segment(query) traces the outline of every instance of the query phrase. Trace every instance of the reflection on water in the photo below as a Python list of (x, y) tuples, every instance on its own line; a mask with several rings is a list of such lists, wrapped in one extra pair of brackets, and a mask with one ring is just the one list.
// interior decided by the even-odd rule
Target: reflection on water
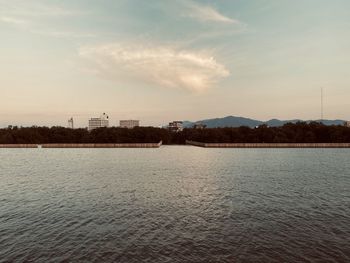
[(28, 261), (45, 262), (49, 261), (100, 262), (313, 262), (325, 261), (350, 262), (350, 165), (348, 161), (350, 150), (343, 149), (209, 149), (181, 146), (171, 146), (156, 149), (0, 149), (0, 261)]

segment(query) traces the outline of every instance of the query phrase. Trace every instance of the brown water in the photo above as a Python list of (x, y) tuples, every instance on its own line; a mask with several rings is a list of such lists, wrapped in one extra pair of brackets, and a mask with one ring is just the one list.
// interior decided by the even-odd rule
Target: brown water
[(209, 149), (184, 146), (169, 146), (158, 149), (0, 149), (0, 262), (350, 262), (350, 149)]

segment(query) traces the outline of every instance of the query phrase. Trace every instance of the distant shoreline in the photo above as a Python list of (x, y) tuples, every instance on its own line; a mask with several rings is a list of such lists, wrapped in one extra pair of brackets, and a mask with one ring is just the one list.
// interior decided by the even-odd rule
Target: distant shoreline
[(186, 141), (191, 141), (209, 144), (203, 147), (214, 147), (225, 148), (229, 147), (244, 148), (259, 148), (263, 147), (276, 148), (295, 148), (306, 147), (310, 148), (339, 147), (344, 148), (344, 144), (350, 143), (350, 127), (342, 126), (328, 126), (318, 123), (298, 123), (296, 124), (287, 124), (281, 127), (269, 127), (265, 125), (254, 128), (245, 127), (233, 128), (206, 128), (201, 126), (194, 128), (187, 128), (175, 130), (163, 128), (145, 127), (136, 127), (132, 129), (110, 127), (112, 128), (100, 128), (89, 131), (85, 129), (73, 129), (61, 127), (10, 127), (6, 129), (0, 129), (0, 144), (13, 146), (12, 144), (24, 144), (23, 148), (31, 148), (39, 146), (53, 148), (151, 148), (159, 147), (156, 144), (161, 141), (165, 145), (186, 145)]
[[(272, 148), (270, 149), (277, 148), (350, 148), (350, 143), (206, 143), (191, 141), (186, 141), (186, 145), (189, 146), (205, 148)], [(157, 143), (122, 143), (116, 144), (112, 143), (82, 144), (19, 144), (0, 144), (0, 149), (9, 148), (26, 148), (30, 149), (37, 148), (52, 148), (50, 149), (58, 148), (77, 149), (86, 148), (84, 149), (93, 148), (159, 148), (163, 145), (162, 142)], [(169, 144), (168, 146), (185, 146), (182, 144)]]

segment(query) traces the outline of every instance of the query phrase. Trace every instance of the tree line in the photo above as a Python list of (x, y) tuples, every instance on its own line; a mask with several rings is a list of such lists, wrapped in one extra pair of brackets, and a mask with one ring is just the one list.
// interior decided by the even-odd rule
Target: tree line
[(263, 125), (256, 128), (243, 127), (235, 128), (216, 128), (200, 129), (186, 128), (182, 131), (178, 132), (171, 132), (164, 128), (144, 127), (138, 127), (131, 129), (111, 127), (112, 128), (101, 128), (90, 131), (86, 129), (72, 129), (61, 127), (11, 127), (0, 129), (0, 144), (34, 144), (57, 143), (151, 143), (163, 141), (163, 144), (185, 144), (186, 140), (210, 143), (350, 143), (350, 128), (343, 126), (328, 126), (318, 123), (308, 123), (301, 122), (294, 124), (290, 123), (280, 127), (270, 127)]

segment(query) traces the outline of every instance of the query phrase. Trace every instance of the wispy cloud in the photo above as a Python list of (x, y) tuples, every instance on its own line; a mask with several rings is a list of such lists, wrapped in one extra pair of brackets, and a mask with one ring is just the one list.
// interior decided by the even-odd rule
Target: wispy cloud
[(73, 31), (69, 31), (47, 30), (33, 30), (30, 32), (40, 35), (49, 36), (57, 38), (92, 38), (96, 37), (96, 35), (92, 33), (77, 32)]
[(192, 1), (186, 1), (182, 2), (184, 6), (188, 9), (188, 11), (184, 13), (184, 15), (195, 19), (201, 21), (208, 21), (224, 23), (233, 24), (237, 24), (241, 23), (239, 21), (232, 18), (226, 16), (222, 14), (217, 10), (211, 6), (207, 5), (203, 5)]
[(51, 5), (46, 3), (44, 4), (37, 1), (30, 1), (32, 0), (24, 1), (13, 0), (9, 1), (0, 1), (0, 13), (5, 13), (11, 16), (32, 17), (52, 17), (73, 16), (86, 14), (88, 13), (78, 10), (65, 9), (65, 8), (58, 6)]
[(205, 52), (197, 52), (185, 50), (178, 50), (174, 48), (162, 46), (146, 46), (144, 45), (138, 46), (127, 44), (112, 44), (93, 47), (85, 47), (81, 48), (79, 53), (81, 57), (88, 60), (93, 63), (93, 68), (97, 74), (120, 81), (125, 79), (134, 81), (151, 83), (161, 87), (180, 88), (186, 89), (191, 91), (200, 92), (212, 87), (223, 78), (229, 76), (229, 72), (224, 65), (220, 64), (209, 54)]
[(63, 17), (73, 17), (87, 14), (87, 12), (67, 9), (60, 7), (29, 0), (27, 1), (19, 1), (15, 0), (9, 1), (0, 1), (0, 23), (4, 23), (17, 28), (31, 33), (59, 38), (66, 37), (93, 37), (93, 34), (82, 32), (75, 32), (71, 30), (58, 30), (50, 23), (51, 19), (55, 19)]
[(28, 21), (21, 19), (16, 18), (7, 16), (2, 16), (1, 18), (0, 16), (0, 21), (5, 23), (14, 25), (19, 26), (23, 26), (28, 24)]

